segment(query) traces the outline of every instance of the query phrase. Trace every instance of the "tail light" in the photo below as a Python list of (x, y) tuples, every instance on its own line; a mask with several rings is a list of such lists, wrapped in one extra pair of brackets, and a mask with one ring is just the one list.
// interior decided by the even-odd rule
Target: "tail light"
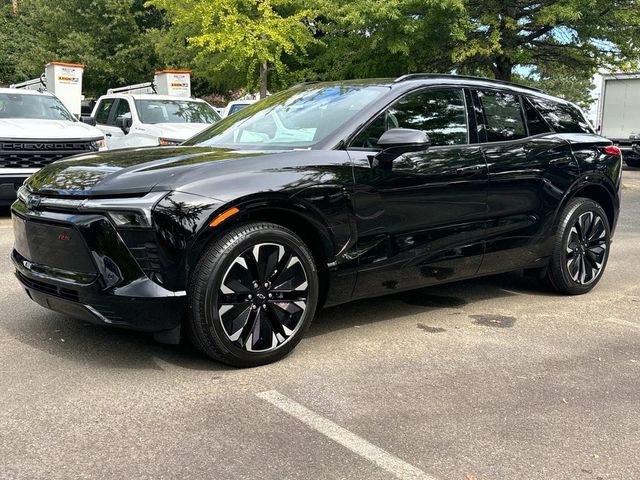
[(620, 148), (616, 146), (612, 145), (603, 148), (603, 152), (608, 155), (618, 156), (622, 156), (622, 152)]

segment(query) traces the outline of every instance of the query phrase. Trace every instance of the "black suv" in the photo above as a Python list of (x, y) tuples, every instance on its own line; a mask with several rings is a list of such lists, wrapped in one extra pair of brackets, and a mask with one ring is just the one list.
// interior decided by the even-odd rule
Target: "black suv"
[(32, 299), (45, 307), (96, 323), (154, 332), (159, 341), (176, 342), (185, 333), (206, 355), (239, 367), (276, 361), (295, 347), (319, 307), (472, 277), (523, 269), (536, 273), (559, 292), (581, 295), (595, 286), (605, 269), (619, 208), (621, 181), (621, 153), (609, 140), (596, 135), (578, 108), (565, 101), (522, 86), (482, 79), (439, 75), (410, 75), (396, 79), (303, 84), (263, 100), (222, 121), (178, 147), (132, 149), (80, 156), (45, 167), (27, 180), (12, 208), (16, 242), (12, 255), (18, 278)]

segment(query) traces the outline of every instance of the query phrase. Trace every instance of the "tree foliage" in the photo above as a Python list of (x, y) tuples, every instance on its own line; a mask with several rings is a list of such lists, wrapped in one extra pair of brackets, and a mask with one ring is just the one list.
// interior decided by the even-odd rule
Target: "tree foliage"
[(10, 35), (18, 34), (10, 47), (0, 47), (0, 54), (9, 57), (10, 73), (1, 79), (5, 84), (37, 77), (43, 72), (45, 64), (50, 61), (65, 61), (85, 64), (84, 89), (88, 95), (100, 95), (108, 88), (132, 82), (149, 81), (159, 63), (154, 47), (146, 33), (147, 29), (158, 25), (160, 19), (157, 13), (146, 8), (141, 0), (21, 0), (17, 17), (7, 13), (4, 17), (11, 25)]
[(23, 80), (40, 75), (45, 61), (62, 60), (86, 63), (85, 86), (88, 93), (99, 94), (111, 86), (148, 80), (157, 67), (191, 68), (194, 72), (194, 92), (201, 94), (257, 87), (261, 83), (266, 88), (266, 71), (270, 90), (277, 90), (298, 81), (366, 77), (391, 77), (414, 72), (457, 72), (525, 82), (585, 104), (593, 75), (598, 69), (627, 70), (638, 68), (640, 45), (640, 0), (180, 0), (113, 0), (20, 0), (20, 14), (13, 16), (7, 3), (0, 10), (0, 82)]
[(308, 46), (315, 41), (308, 25), (314, 13), (291, 0), (185, 0), (178, 2), (171, 0), (149, 0), (149, 4), (161, 9), (167, 14), (171, 27), (177, 29), (186, 40), (187, 46), (196, 62), (212, 72), (232, 72), (236, 74), (246, 74), (246, 82), (249, 87), (257, 85), (256, 79), (260, 76), (262, 89), (266, 90), (266, 70), (270, 68), (278, 73), (286, 72), (286, 65), (283, 60), (283, 55), (294, 56), (300, 54), (304, 55)]

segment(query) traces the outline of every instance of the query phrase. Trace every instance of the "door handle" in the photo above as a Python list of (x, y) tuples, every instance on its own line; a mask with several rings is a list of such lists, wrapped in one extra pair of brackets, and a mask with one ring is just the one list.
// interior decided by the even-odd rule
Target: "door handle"
[(110, 133), (106, 133), (105, 136), (108, 137), (112, 137), (112, 134)]
[(574, 162), (572, 158), (562, 158), (558, 159), (550, 160), (549, 164), (552, 166), (559, 167), (570, 166), (574, 164)]
[(457, 174), (461, 176), (470, 176), (474, 175), (483, 171), (485, 167), (481, 165), (473, 165), (475, 166), (464, 167), (458, 168), (456, 171)]

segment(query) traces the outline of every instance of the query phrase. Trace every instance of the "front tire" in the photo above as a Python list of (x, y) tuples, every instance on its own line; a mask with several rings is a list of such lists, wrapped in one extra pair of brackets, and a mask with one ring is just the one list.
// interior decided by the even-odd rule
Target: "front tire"
[(258, 366), (276, 361), (288, 354), (302, 338), (316, 311), (319, 293), (318, 275), (312, 254), (300, 238), (288, 229), (272, 223), (247, 223), (238, 226), (213, 242), (202, 255), (191, 278), (189, 294), (190, 315), (188, 320), (190, 336), (194, 345), (204, 353), (221, 362), (240, 367)]
[(547, 281), (554, 289), (560, 293), (575, 295), (587, 293), (599, 282), (604, 272), (608, 260), (611, 240), (610, 228), (606, 214), (600, 205), (590, 199), (582, 198), (574, 198), (566, 206), (561, 215), (560, 221), (556, 235), (553, 252), (547, 272)]

